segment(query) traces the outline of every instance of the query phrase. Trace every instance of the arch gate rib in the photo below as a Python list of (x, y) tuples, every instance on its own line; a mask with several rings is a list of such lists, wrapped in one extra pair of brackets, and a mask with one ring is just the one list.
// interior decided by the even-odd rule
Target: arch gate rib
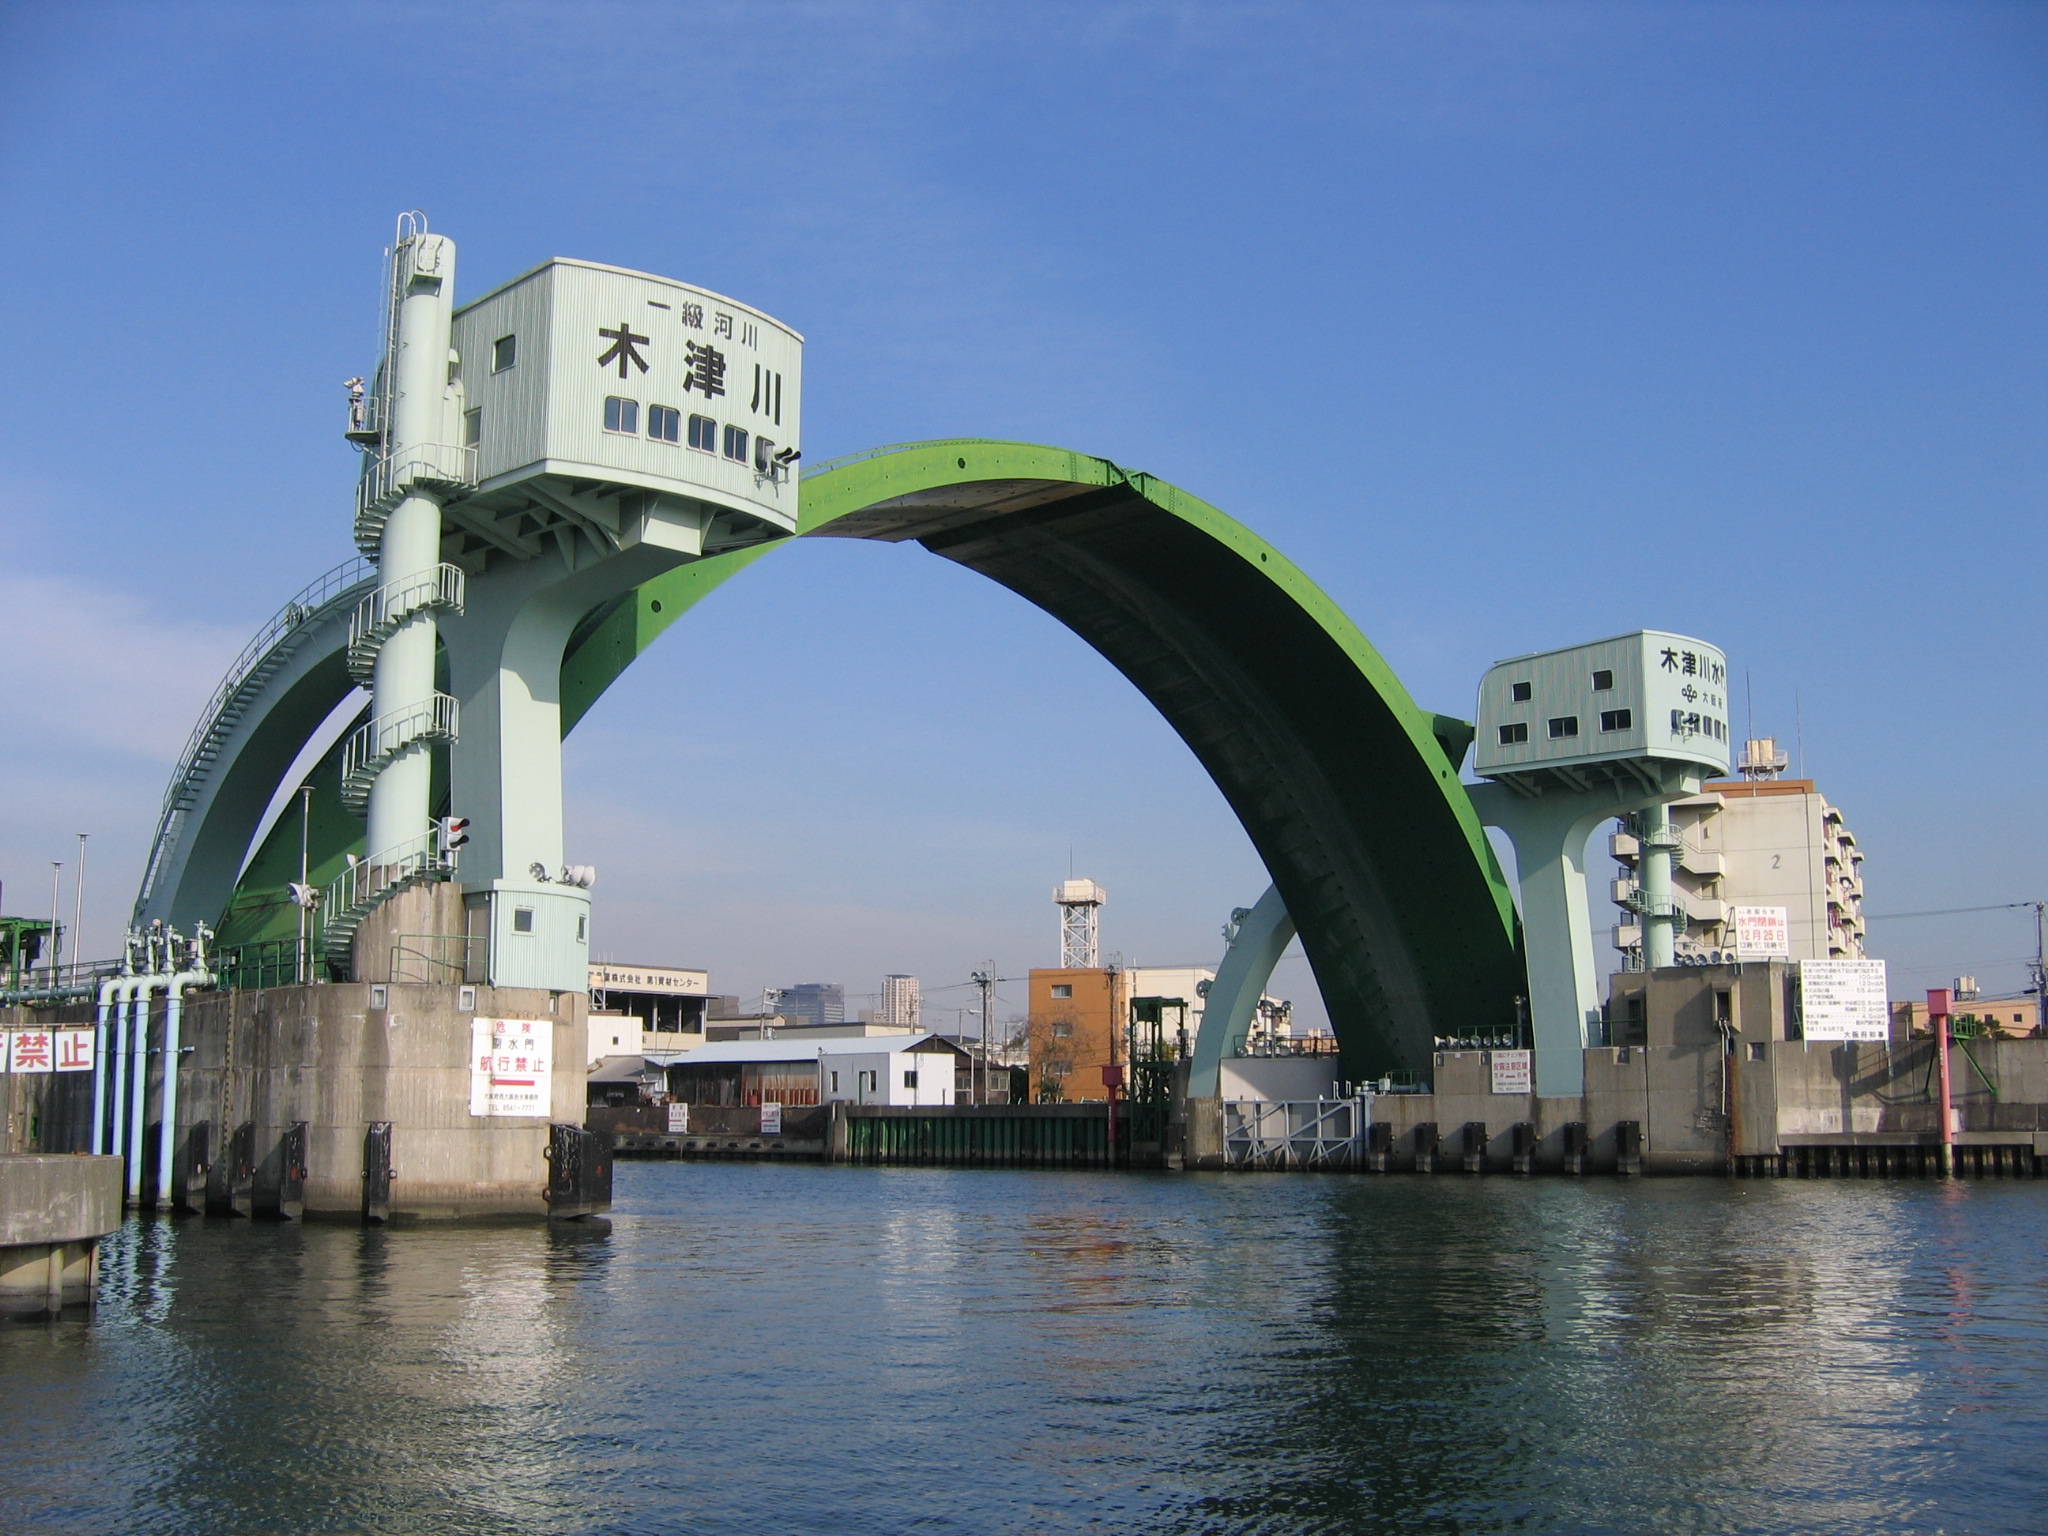
[[(1157, 707), (1209, 772), (1246, 829), (1302, 939), (1353, 1077), (1425, 1065), (1435, 1036), (1510, 1028), (1524, 983), (1512, 900), (1457, 771), (1471, 728), (1419, 708), (1357, 628), (1304, 574), (1248, 529), (1178, 487), (1091, 456), (1035, 445), (956, 439), (880, 449), (822, 466), (805, 475), (799, 536), (909, 541), (988, 576), (1058, 618), (1116, 667)], [(570, 641), (560, 676), (564, 734), (643, 650), (708, 592), (777, 546), (768, 544), (683, 564), (588, 616)], [(290, 909), (261, 900), (283, 852), (265, 847), (252, 861), (236, 896), (242, 910), (275, 914), (232, 937), (284, 937)], [(220, 901), (188, 913), (173, 892), (156, 905), (162, 915), (214, 917)], [(271, 841), (289, 836), (295, 858), (297, 830), (280, 824)], [(339, 859), (340, 846), (315, 848), (318, 859)]]

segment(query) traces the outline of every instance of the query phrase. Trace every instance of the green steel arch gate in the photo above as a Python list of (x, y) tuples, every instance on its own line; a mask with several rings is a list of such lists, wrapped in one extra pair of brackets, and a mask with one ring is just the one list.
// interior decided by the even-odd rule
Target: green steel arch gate
[[(824, 466), (805, 477), (799, 536), (908, 540), (988, 576), (1058, 618), (1120, 670), (1163, 714), (1212, 776), (1246, 829), (1296, 924), (1353, 1076), (1426, 1065), (1434, 1036), (1511, 1028), (1523, 977), (1512, 899), (1455, 769), (1469, 743), (1469, 726), (1419, 709), (1360, 631), (1304, 574), (1248, 529), (1177, 487), (1098, 458), (1034, 445), (964, 439), (883, 449)], [(639, 653), (709, 591), (776, 546), (770, 545), (685, 565), (589, 618), (571, 644), (561, 675), (564, 735)], [(287, 816), (243, 875), (223, 940), (286, 936), (291, 918), (271, 894), (296, 872), (297, 826)], [(338, 866), (345, 848), (325, 845), (315, 819), (318, 863)]]

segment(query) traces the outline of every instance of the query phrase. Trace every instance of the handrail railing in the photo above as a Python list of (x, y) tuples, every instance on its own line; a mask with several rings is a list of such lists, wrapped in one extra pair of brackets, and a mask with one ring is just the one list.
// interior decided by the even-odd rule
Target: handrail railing
[(342, 801), (357, 810), (367, 802), (371, 783), (387, 761), (418, 741), (454, 741), (459, 731), (459, 702), (451, 696), (436, 691), (429, 699), (374, 718), (352, 732), (344, 744), (341, 780)]
[(170, 777), (160, 809), (158, 824), (136, 905), (138, 913), (151, 897), (170, 843), (170, 834), (205, 746), (217, 729), (223, 712), (264, 660), (285, 640), (338, 603), (351, 599), (362, 585), (374, 579), (375, 565), (359, 554), (328, 570), (292, 597), (265, 624), (237, 656), (203, 708)]
[(374, 860), (360, 860), (348, 866), (321, 894), (321, 916), (323, 943), (331, 954), (339, 944), (352, 941), (356, 920), (385, 897), (423, 877), (440, 877), (455, 870), (456, 856), (439, 848), (437, 833), (429, 832), (376, 855)]
[(379, 586), (362, 599), (350, 619), (347, 661), (351, 674), (360, 682), (367, 682), (381, 643), (413, 614), (429, 608), (460, 613), (465, 601), (466, 575), (458, 566), (444, 562), (430, 571)]

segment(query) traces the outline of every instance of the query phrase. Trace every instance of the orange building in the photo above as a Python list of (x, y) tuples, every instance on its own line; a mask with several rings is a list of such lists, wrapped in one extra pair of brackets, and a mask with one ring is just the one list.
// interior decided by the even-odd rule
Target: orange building
[[(2040, 1000), (2031, 995), (2004, 997), (1981, 997), (1972, 992), (1955, 994), (1952, 1001), (1953, 1016), (1959, 1024), (1968, 1021), (1979, 1032), (2011, 1038), (2033, 1037), (2040, 1033)], [(1924, 1001), (1893, 1001), (1894, 1038), (1931, 1035), (1933, 1026)]]
[(1103, 968), (1033, 969), (1029, 972), (1027, 1031), (1029, 1094), (1033, 1102), (1101, 1101), (1108, 1097), (1100, 1069), (1124, 1058), (1124, 1026), (1129, 1008), (1128, 972)]

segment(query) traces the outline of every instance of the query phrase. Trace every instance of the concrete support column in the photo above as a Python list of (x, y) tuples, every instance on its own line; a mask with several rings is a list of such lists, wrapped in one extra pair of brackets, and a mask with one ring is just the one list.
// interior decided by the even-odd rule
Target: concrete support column
[(702, 552), (704, 517), (698, 510), (650, 497), (621, 519), (620, 549), (600, 558), (556, 550), (471, 582), (463, 617), (446, 628), (450, 689), (459, 702), (463, 728), (451, 754), (452, 812), (470, 819), (470, 840), (460, 860), (463, 889), (475, 908), (471, 929), (486, 936), (492, 983), (580, 991), (587, 985), (587, 898), (581, 890), (550, 883), (566, 861), (562, 816), (560, 672), (564, 650), (577, 625), (593, 610)]
[(1679, 924), (1673, 893), (1674, 853), (1677, 841), (1668, 804), (1659, 803), (1639, 812), (1640, 827), (1638, 868), (1642, 907), (1644, 957), (1646, 969), (1655, 970), (1676, 964), (1675, 938)]
[(1593, 955), (1585, 879), (1585, 848), (1596, 825), (1617, 813), (1609, 802), (1589, 806), (1587, 796), (1562, 794), (1526, 797), (1501, 784), (1483, 784), (1470, 790), (1483, 821), (1506, 831), (1515, 848), (1527, 969), (1536, 1092), (1540, 1097), (1578, 1096), (1584, 1093), (1583, 1051), (1599, 1016), (1598, 973)]
[[(366, 845), (370, 860), (426, 832), (430, 813), (431, 745), (419, 741), (390, 761), (370, 788)], [(438, 634), (434, 612), (430, 608), (413, 614), (385, 642), (375, 661), (372, 718), (380, 718), (429, 701), (433, 695)], [(436, 497), (422, 493), (407, 496), (392, 513), (379, 547), (379, 583), (389, 586), (433, 570), (438, 564), (442, 509)]]
[[(395, 474), (408, 477), (414, 464), (435, 462), (452, 434), (447, 420), (455, 247), (446, 237), (422, 233), (401, 242), (394, 253), (392, 302), (396, 310), (391, 355), (386, 358), (389, 417), (382, 449)], [(430, 812), (431, 747), (422, 742), (407, 749), (386, 766), (370, 788), (366, 848), (369, 860), (427, 832)], [(423, 609), (410, 615), (385, 641), (375, 662), (372, 715), (381, 720), (428, 703), (434, 695), (437, 627), (433, 610)], [(378, 581), (388, 590), (430, 575), (439, 565), (442, 516), (439, 497), (416, 487), (390, 512), (379, 542)]]

